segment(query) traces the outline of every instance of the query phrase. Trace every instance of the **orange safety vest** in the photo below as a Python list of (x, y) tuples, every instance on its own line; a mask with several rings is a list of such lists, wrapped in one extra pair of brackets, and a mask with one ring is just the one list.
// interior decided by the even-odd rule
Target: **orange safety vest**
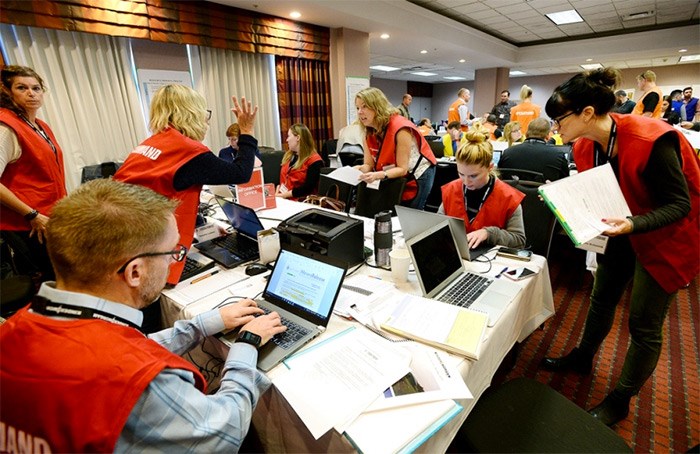
[(653, 87), (642, 96), (636, 104), (632, 111), (632, 114), (637, 115), (643, 115), (644, 111), (644, 106), (643, 101), (646, 96), (650, 93), (657, 93), (659, 97), (658, 103), (653, 110), (651, 118), (661, 118), (662, 114), (661, 109), (663, 97), (662, 91), (657, 87)]

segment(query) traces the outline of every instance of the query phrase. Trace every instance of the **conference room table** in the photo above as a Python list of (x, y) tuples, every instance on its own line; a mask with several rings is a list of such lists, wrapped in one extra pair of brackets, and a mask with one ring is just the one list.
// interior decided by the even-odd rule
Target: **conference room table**
[[(416, 448), (418, 452), (444, 452), (482, 393), (486, 390), (503, 359), (517, 342), (521, 342), (555, 313), (549, 273), (545, 257), (535, 255), (526, 266), (539, 271), (535, 276), (517, 282), (522, 288), (495, 325), (487, 328), (479, 359), (475, 361), (449, 354), (450, 366), (457, 369), (474, 398), (455, 400), (463, 409)], [(267, 373), (274, 384), (261, 398), (255, 410), (252, 422), (266, 452), (357, 452), (356, 448), (348, 437), (332, 429), (316, 441), (298, 415), (275, 386), (275, 380), (289, 371), (284, 364), (280, 364)], [(245, 265), (227, 270), (221, 269), (217, 274), (195, 284), (184, 283), (163, 292), (161, 302), (164, 325), (171, 326), (179, 319), (187, 319), (215, 307), (229, 297), (254, 297), (262, 292), (266, 282), (263, 275), (251, 277), (245, 275)], [(277, 208), (259, 211), (258, 215), (266, 228), (274, 227), (282, 220), (314, 206), (277, 198)], [(468, 270), (493, 277), (505, 267), (524, 266), (524, 262), (496, 256), (495, 250), (486, 255), (493, 260), (489, 263), (474, 261), (465, 263)], [(395, 422), (402, 408), (390, 410), (376, 420), (377, 441), (406, 429)], [(355, 321), (334, 314), (325, 332), (305, 347), (313, 346), (353, 326), (363, 330), (367, 329)], [(393, 284), (398, 291), (408, 294), (422, 295), (415, 273), (411, 272), (407, 282)], [(362, 265), (356, 273), (392, 282), (391, 271)], [(213, 354), (223, 359), (229, 347), (216, 339), (212, 342), (215, 352), (208, 350), (207, 355)], [(373, 230), (373, 219), (365, 219), (365, 244), (371, 246)], [(363, 445), (363, 452), (383, 452), (382, 443), (378, 443), (376, 449)], [(401, 230), (397, 218), (392, 218), (393, 232)], [(395, 241), (401, 243), (401, 232), (394, 234)], [(424, 425), (425, 421), (415, 423)]]

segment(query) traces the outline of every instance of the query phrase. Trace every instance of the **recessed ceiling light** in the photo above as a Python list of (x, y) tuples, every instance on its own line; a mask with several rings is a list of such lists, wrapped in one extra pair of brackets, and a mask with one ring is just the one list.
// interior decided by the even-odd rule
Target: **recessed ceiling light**
[(558, 12), (545, 14), (549, 19), (557, 25), (561, 25), (573, 23), (583, 22), (583, 20), (579, 14), (574, 10), (569, 10)]
[(393, 67), (389, 66), (381, 65), (376, 65), (374, 66), (370, 66), (370, 69), (374, 69), (375, 70), (389, 72), (399, 70), (400, 68)]
[(459, 61), (460, 63), (464, 63), (467, 61), (464, 59), (460, 59)]
[(390, 35), (386, 33), (384, 33), (380, 35), (380, 38), (383, 39), (389, 39), (390, 37)]
[(429, 52), (426, 50), (421, 50), (420, 53), (422, 54), (426, 54)]
[(411, 74), (415, 75), (428, 77), (430, 76), (434, 76), (438, 75), (436, 73), (424, 72), (412, 72)]
[(592, 64), (584, 64), (580, 65), (583, 69), (587, 70), (591, 70), (603, 68), (603, 66), (599, 63), (594, 63)]
[(679, 51), (677, 52), (682, 53), (687, 52), (687, 49), (679, 49)]
[(630, 14), (620, 17), (624, 21), (636, 20), (655, 16), (655, 11), (653, 10), (648, 10), (650, 11), (644, 11)]
[(289, 15), (291, 18), (296, 19), (300, 18), (301, 17), (301, 13), (297, 11), (292, 11)]
[(700, 61), (700, 55), (698, 54), (694, 55), (685, 55), (680, 57), (679, 63), (695, 61)]
[(587, 58), (586, 61), (588, 62), (590, 62), (594, 59), (590, 58)]
[(444, 79), (448, 80), (452, 80), (456, 81), (461, 80), (466, 80), (466, 78), (465, 77), (455, 76), (445, 76)]
[(516, 70), (515, 70), (511, 70), (509, 73), (510, 76), (514, 76), (525, 75), (528, 74), (522, 71)]

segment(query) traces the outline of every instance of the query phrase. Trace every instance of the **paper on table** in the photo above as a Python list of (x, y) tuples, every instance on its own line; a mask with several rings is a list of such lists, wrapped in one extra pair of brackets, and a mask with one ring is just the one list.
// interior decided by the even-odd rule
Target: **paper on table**
[(353, 311), (363, 313), (370, 304), (376, 299), (381, 297), (387, 293), (395, 291), (394, 285), (390, 282), (381, 279), (363, 275), (357, 275), (345, 280), (341, 288), (334, 310), (336, 314), (347, 317), (351, 315)]
[(351, 166), (343, 166), (345, 167), (340, 167), (326, 175), (326, 176), (339, 181), (355, 186), (360, 183), (359, 177), (363, 173), (358, 169)]
[(227, 287), (240, 283), (250, 278), (242, 273), (235, 273), (228, 270), (213, 275), (195, 283), (182, 282), (172, 289), (163, 291), (168, 296), (182, 302), (186, 305), (188, 305)]
[(408, 373), (410, 356), (406, 351), (375, 335), (364, 330), (351, 328), (342, 333), (285, 361), (285, 363), (291, 370), (274, 381), (275, 385), (300, 417), (316, 440), (334, 426), (356, 418), (386, 388)]

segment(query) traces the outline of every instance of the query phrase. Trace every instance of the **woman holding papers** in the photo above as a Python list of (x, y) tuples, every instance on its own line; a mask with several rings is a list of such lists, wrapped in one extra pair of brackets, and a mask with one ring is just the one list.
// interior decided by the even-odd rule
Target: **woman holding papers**
[(442, 203), (438, 212), (464, 219), (470, 248), (475, 248), (481, 244), (500, 245), (521, 249), (525, 244), (525, 237), (521, 203), (525, 195), (497, 178), (492, 160), (494, 149), (488, 140), (489, 132), (484, 129), (472, 128), (465, 133), (467, 142), (457, 151), (456, 162), (459, 179), (442, 186)]
[[(204, 97), (189, 87), (174, 84), (161, 87), (154, 93), (150, 109), (150, 122), (149, 127), (153, 134), (130, 153), (114, 177), (118, 180), (147, 187), (167, 197), (181, 201), (175, 213), (180, 235), (180, 243), (189, 248), (192, 243), (199, 203), (199, 196), (203, 185), (235, 184), (244, 183), (250, 180), (258, 141), (252, 136), (257, 110), (242, 97), (240, 102), (233, 96), (233, 113), (237, 116), (240, 129), (237, 158), (230, 163), (219, 158), (201, 143), (208, 131), (211, 114)], [(185, 264), (183, 260), (172, 264), (167, 283), (173, 285), (177, 284)]]
[(280, 173), (280, 184), (277, 189), (277, 196), (288, 199), (298, 200), (306, 196), (317, 192), (323, 160), (316, 150), (313, 138), (308, 128), (303, 124), (294, 124), (289, 129), (287, 138), (288, 150), (283, 157)]
[(391, 105), (383, 92), (377, 88), (369, 87), (358, 92), (355, 99), (358, 117), (367, 135), (367, 148), (364, 155), (364, 162), (359, 168), (362, 173), (360, 180), (368, 184), (378, 181), (396, 178), (408, 177), (402, 197), (402, 204), (422, 210), (433, 185), (436, 159), (428, 143), (411, 121), (401, 116), (396, 108)]
[(615, 101), (614, 90), (620, 80), (620, 72), (610, 67), (578, 74), (557, 88), (546, 105), (546, 113), (554, 120), (565, 143), (575, 140), (574, 156), (579, 172), (610, 162), (632, 216), (618, 219), (613, 212), (603, 221), (611, 226), (603, 233), (610, 237), (605, 254), (598, 254), (598, 265), (583, 335), (577, 347), (562, 358), (544, 358), (542, 365), (545, 369), (589, 374), (592, 369), (593, 358), (609, 332), (615, 316), (615, 309), (628, 284), (632, 280), (629, 326), (631, 342), (618, 380), (612, 392), (589, 413), (610, 426), (627, 417), (631, 398), (636, 395), (655, 369), (662, 346), (662, 330), (665, 318), (678, 290), (695, 278), (700, 270), (699, 248), (700, 176), (697, 157), (684, 136), (663, 122), (639, 116), (610, 113)]

